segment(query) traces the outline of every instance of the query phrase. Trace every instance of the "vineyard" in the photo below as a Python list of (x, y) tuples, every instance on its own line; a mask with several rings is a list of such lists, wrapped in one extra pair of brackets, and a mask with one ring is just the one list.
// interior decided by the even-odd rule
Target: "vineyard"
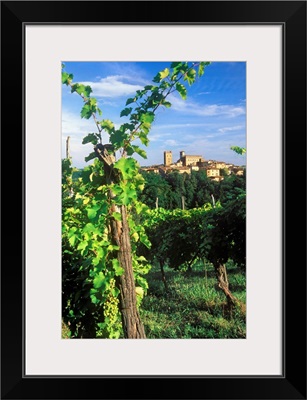
[[(222, 182), (214, 183), (199, 171), (189, 177), (170, 174), (164, 178), (142, 171), (133, 154), (146, 158), (146, 153), (142, 146), (149, 146), (149, 133), (158, 107), (170, 108), (172, 104), (166, 99), (174, 92), (178, 93), (183, 101), (187, 98), (188, 89), (197, 79), (201, 79), (210, 62), (187, 63), (175, 62), (153, 77), (153, 83), (136, 92), (135, 97), (127, 99), (126, 105), (119, 116), (129, 119), (118, 128), (108, 119), (99, 120), (102, 113), (95, 98), (91, 96), (92, 87), (73, 82), (73, 74), (62, 71), (62, 83), (71, 89), (71, 93), (77, 94), (81, 101), (81, 118), (92, 119), (97, 132), (87, 134), (83, 140), (84, 144), (91, 143), (94, 151), (85, 159), (92, 164), (78, 171), (74, 168), (70, 156), (62, 160), (62, 338), (245, 338), (246, 290), (245, 268), (246, 264), (246, 206), (245, 177), (226, 177)], [(183, 194), (187, 200), (185, 209), (180, 208), (180, 200)], [(102, 143), (102, 132), (109, 134), (109, 143)], [(242, 153), (245, 149), (234, 147), (234, 151)], [(158, 195), (161, 207), (155, 206)]]

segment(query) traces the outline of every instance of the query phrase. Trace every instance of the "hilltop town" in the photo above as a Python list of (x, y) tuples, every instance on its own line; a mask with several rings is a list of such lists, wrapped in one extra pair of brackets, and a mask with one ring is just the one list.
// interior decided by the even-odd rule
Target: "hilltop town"
[(220, 181), (223, 180), (225, 175), (235, 174), (236, 175), (244, 175), (245, 166), (237, 166), (233, 164), (224, 162), (223, 161), (209, 160), (206, 161), (201, 155), (187, 155), (184, 151), (180, 151), (178, 160), (173, 163), (173, 155), (172, 151), (164, 151), (164, 164), (157, 165), (153, 165), (148, 167), (142, 167), (142, 170), (159, 174), (163, 175), (173, 171), (177, 171), (180, 173), (185, 173), (189, 174), (193, 171), (199, 171), (204, 170), (209, 178), (216, 181)]

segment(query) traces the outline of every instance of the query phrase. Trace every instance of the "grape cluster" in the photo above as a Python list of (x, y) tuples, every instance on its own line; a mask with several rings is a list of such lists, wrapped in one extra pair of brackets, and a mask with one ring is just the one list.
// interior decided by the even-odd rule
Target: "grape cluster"
[(113, 278), (110, 282), (109, 287), (109, 293), (105, 302), (104, 303), (103, 307), (104, 313), (105, 318), (108, 318), (109, 322), (108, 324), (110, 328), (117, 323), (118, 319), (118, 306), (119, 302), (118, 298), (113, 295), (112, 291), (115, 287), (115, 281)]

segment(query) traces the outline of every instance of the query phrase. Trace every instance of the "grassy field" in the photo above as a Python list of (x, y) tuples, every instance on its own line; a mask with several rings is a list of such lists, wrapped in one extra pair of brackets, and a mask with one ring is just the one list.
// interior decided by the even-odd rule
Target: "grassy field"
[[(142, 321), (144, 325), (147, 339), (192, 339), (246, 338), (246, 280), (245, 273), (236, 268), (230, 262), (227, 266), (229, 285), (232, 294), (240, 301), (240, 307), (236, 307), (230, 316), (224, 293), (218, 288), (214, 270), (210, 264), (199, 263), (191, 272), (180, 272), (165, 268), (168, 290), (162, 281), (160, 269), (154, 266), (146, 277), (149, 285), (148, 294), (144, 297), (140, 312)], [(70, 334), (68, 326), (62, 323), (62, 338), (69, 338)]]
[(213, 268), (210, 264), (205, 265), (200, 264), (190, 272), (179, 272), (165, 268), (166, 278), (169, 287), (167, 292), (161, 278), (161, 272), (157, 267), (153, 267), (147, 277), (149, 288), (148, 292), (142, 303), (141, 318), (144, 324), (147, 338), (168, 338), (172, 339), (205, 338), (246, 338), (246, 317), (245, 313), (246, 293), (246, 281), (245, 274), (230, 264), (227, 269), (230, 289), (242, 305), (237, 308), (229, 315), (225, 295), (217, 286), (215, 274)]

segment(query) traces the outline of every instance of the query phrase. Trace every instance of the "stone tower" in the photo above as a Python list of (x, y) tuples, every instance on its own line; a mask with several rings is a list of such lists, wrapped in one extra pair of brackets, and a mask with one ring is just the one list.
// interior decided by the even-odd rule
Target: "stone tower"
[(172, 164), (172, 151), (164, 151), (164, 166), (168, 166)]

